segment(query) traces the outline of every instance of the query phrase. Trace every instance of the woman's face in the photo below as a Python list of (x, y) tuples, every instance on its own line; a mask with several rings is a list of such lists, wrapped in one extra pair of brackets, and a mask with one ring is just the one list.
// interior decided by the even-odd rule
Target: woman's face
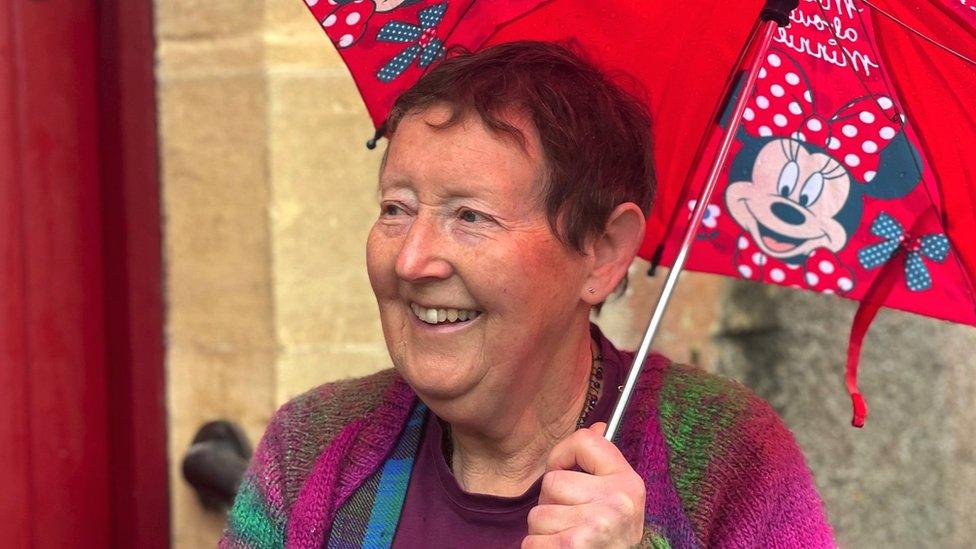
[(498, 400), (507, 391), (529, 390), (543, 381), (543, 363), (555, 354), (574, 327), (587, 318), (588, 307), (581, 299), (588, 261), (584, 256), (563, 246), (552, 234), (540, 201), (542, 165), (538, 136), (532, 126), (512, 116), (510, 121), (526, 134), (526, 150), (510, 139), (489, 132), (476, 117), (445, 129), (434, 129), (428, 123), (444, 122), (450, 112), (444, 106), (435, 106), (422, 113), (404, 117), (392, 139), (379, 183), (380, 213), (368, 237), (367, 258), (369, 276), (379, 307), (386, 342), (396, 368), (412, 387), (428, 401), (455, 401), (471, 396), (475, 405), (484, 398)]

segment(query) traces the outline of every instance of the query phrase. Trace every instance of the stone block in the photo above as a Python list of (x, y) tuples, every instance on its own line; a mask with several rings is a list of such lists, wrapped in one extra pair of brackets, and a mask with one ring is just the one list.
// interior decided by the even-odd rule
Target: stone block
[(273, 340), (270, 258), (267, 205), (268, 197), (263, 79), (251, 77), (170, 82), (160, 86), (160, 118), (165, 248), (167, 269), (168, 335), (171, 342), (235, 348), (270, 345)]
[[(659, 330), (652, 344), (652, 350), (661, 353), (675, 361), (710, 368), (714, 358), (712, 338), (720, 310), (720, 297), (724, 292), (727, 279), (713, 275), (685, 271), (680, 278)], [(629, 270), (627, 288), (624, 295), (610, 298), (605, 304), (602, 310), (594, 319), (618, 347), (632, 350), (638, 347), (643, 337), (668, 272), (666, 268), (659, 268), (653, 277), (647, 275), (649, 263), (637, 258)]]
[(239, 35), (261, 31), (264, 24), (264, 12), (267, 2), (263, 0), (156, 0), (154, 12), (157, 39), (161, 41), (170, 40), (205, 40), (218, 37)]
[(192, 79), (212, 81), (229, 77), (239, 77), (245, 75), (262, 75), (265, 71), (265, 46), (260, 36), (246, 35), (217, 40), (187, 42), (183, 41), (162, 41), (157, 46), (157, 79), (162, 85), (172, 81)]
[(314, 346), (290, 346), (278, 356), (277, 371), (278, 376), (276, 398), (279, 405), (312, 388), (325, 383), (345, 379), (365, 376), (380, 370), (393, 367), (385, 345), (346, 343)]
[(741, 380), (770, 402), (794, 432), (812, 470), (842, 547), (968, 547), (975, 535), (973, 486), (976, 475), (976, 415), (973, 351), (976, 347), (976, 330), (895, 311), (883, 310), (871, 327), (862, 352), (859, 384), (870, 409), (866, 427), (860, 430), (850, 427), (851, 407), (843, 382), (847, 340), (856, 304), (842, 299), (748, 283), (734, 284), (724, 302), (720, 331), (717, 337), (718, 371)]
[(272, 206), (272, 237), (274, 245), (275, 295), (279, 340), (284, 347), (349, 343), (382, 345), (378, 316), (365, 269), (365, 239), (378, 211), (375, 191), (381, 150), (369, 151), (362, 144), (372, 133), (371, 123), (349, 80), (327, 77), (276, 74), (269, 78), (272, 111), (269, 144), (273, 160), (271, 174), (274, 188)]
[(182, 477), (181, 466), (182, 460), (196, 432), (204, 423), (218, 419), (229, 419), (244, 428), (252, 445), (256, 445), (275, 407), (274, 399), (275, 389), (274, 350), (222, 351), (171, 344), (167, 349), (169, 448), (173, 547), (214, 547), (224, 526), (225, 516), (202, 508), (195, 493)]
[(313, 68), (324, 68), (339, 71), (343, 76), (348, 74), (338, 53), (321, 26), (313, 17), (302, 1), (289, 1), (287, 2), (272, 2), (267, 6), (266, 17), (265, 39), (267, 50), (267, 62), (270, 67)]

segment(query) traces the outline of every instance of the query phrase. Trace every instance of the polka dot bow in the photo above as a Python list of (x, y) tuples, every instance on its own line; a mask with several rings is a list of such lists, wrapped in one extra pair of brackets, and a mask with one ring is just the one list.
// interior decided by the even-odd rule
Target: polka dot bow
[(411, 24), (401, 21), (390, 21), (383, 26), (377, 35), (377, 41), (388, 42), (406, 43), (411, 45), (389, 60), (376, 74), (377, 78), (383, 82), (390, 82), (404, 72), (411, 63), (419, 56), (418, 66), (423, 70), (444, 53), (443, 43), (436, 35), (436, 28), (444, 16), (447, 9), (447, 3), (443, 2), (423, 9), (418, 13), (418, 25)]
[[(338, 49), (346, 48), (354, 44), (362, 37), (366, 30), (368, 21), (373, 14), (375, 7), (373, 1), (359, 0), (354, 1), (337, 7), (322, 19), (321, 23), (327, 34)], [(318, 4), (320, 0), (305, 0), (311, 8)], [(337, 6), (336, 0), (327, 0), (328, 6)]]
[(898, 134), (894, 104), (890, 98), (878, 95), (864, 97), (851, 102), (828, 119), (815, 114), (812, 91), (805, 74), (795, 60), (785, 54), (774, 51), (768, 55), (762, 67), (750, 102), (743, 115), (743, 125), (749, 133), (763, 137), (772, 136), (795, 139), (819, 146), (844, 165), (859, 182), (870, 182), (877, 174), (880, 151)]
[(925, 258), (940, 263), (947, 257), (950, 248), (948, 238), (943, 234), (929, 234), (916, 239), (907, 234), (901, 224), (887, 213), (881, 212), (873, 222), (870, 229), (873, 234), (886, 240), (862, 249), (858, 252), (858, 260), (865, 269), (871, 269), (886, 263), (900, 247), (907, 253), (905, 261), (905, 277), (908, 288), (915, 292), (927, 290), (932, 287), (932, 280), (928, 268), (922, 259)]

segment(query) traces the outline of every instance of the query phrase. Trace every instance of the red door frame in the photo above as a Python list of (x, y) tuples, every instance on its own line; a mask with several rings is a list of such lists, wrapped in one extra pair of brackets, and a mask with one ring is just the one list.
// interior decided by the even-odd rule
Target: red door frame
[(0, 4), (0, 488), (0, 539), (14, 547), (168, 547), (169, 531), (163, 356), (159, 187), (157, 173), (151, 0), (14, 0)]

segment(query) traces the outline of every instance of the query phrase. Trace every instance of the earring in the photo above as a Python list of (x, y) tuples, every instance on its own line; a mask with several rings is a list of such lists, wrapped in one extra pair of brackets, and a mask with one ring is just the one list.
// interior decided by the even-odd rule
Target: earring
[(587, 290), (590, 294), (595, 294), (595, 289), (592, 287), (588, 287)]

